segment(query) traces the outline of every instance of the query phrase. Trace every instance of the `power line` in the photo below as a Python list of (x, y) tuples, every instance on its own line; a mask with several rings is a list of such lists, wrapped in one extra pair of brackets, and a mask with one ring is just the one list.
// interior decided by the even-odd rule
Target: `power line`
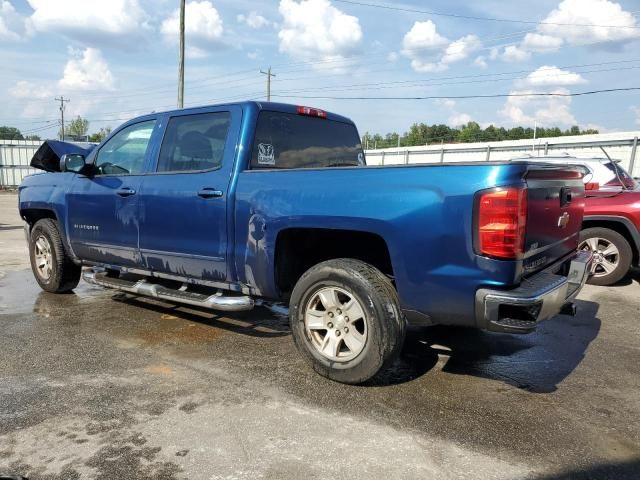
[(640, 26), (605, 25), (595, 24), (581, 24), (527, 20), (521, 19), (514, 19), (491, 17), (484, 17), (451, 13), (439, 12), (428, 10), (424, 10), (380, 4), (376, 4), (358, 1), (348, 0), (334, 0), (334, 1), (347, 4), (398, 11), (413, 13), (418, 13), (436, 16), (440, 16), (471, 20), (526, 24), (545, 25), (570, 26), (575, 27), (592, 27), (615, 28), (640, 29)]
[(640, 87), (628, 87), (624, 88), (605, 89), (571, 93), (563, 93), (543, 92), (499, 94), (477, 95), (444, 95), (440, 96), (388, 97), (358, 96), (349, 97), (347, 96), (340, 97), (326, 96), (310, 96), (282, 95), (276, 94), (272, 96), (283, 98), (317, 99), (336, 100), (414, 100), (459, 99), (473, 99), (496, 98), (519, 97), (575, 97), (606, 93), (629, 91), (639, 91)]

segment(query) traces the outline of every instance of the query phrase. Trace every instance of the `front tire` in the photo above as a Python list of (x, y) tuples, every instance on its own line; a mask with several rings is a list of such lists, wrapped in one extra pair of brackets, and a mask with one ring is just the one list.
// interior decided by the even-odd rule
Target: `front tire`
[(374, 377), (392, 363), (401, 350), (405, 335), (405, 321), (400, 309), (396, 291), (390, 280), (376, 268), (359, 260), (349, 259), (334, 259), (317, 264), (302, 275), (292, 293), (290, 304), (290, 322), (295, 345), (316, 372), (335, 381), (350, 384), (362, 383)]
[(56, 222), (51, 219), (42, 219), (35, 223), (31, 230), (29, 248), (31, 266), (35, 279), (43, 290), (53, 293), (64, 293), (72, 290), (78, 285), (81, 274), (81, 267), (73, 263), (71, 259), (66, 252)]
[(633, 252), (629, 243), (621, 234), (611, 229), (600, 227), (584, 229), (580, 235), (580, 240), (579, 249), (590, 251), (594, 254), (594, 261), (590, 279), (588, 283), (595, 285), (608, 286), (616, 283), (622, 279), (628, 272), (630, 268), (633, 256)]

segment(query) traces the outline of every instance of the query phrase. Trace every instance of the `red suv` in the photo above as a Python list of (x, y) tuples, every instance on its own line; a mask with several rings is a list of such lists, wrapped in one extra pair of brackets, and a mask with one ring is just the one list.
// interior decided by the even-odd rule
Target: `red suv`
[(579, 158), (567, 157), (546, 157), (536, 158), (541, 162), (557, 164), (576, 165), (584, 168), (584, 178), (586, 193), (583, 227), (580, 240), (580, 249), (594, 251), (594, 260), (592, 274), (589, 283), (597, 285), (611, 285), (621, 280), (628, 272), (631, 266), (638, 266), (640, 261), (640, 186), (617, 162), (607, 158)]

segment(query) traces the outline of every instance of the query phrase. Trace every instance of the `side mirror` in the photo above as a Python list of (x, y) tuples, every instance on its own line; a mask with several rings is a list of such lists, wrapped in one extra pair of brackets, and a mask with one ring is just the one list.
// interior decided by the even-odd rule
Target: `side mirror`
[(80, 173), (84, 168), (86, 164), (86, 160), (84, 155), (80, 154), (63, 154), (60, 160), (60, 170), (63, 172), (69, 172)]

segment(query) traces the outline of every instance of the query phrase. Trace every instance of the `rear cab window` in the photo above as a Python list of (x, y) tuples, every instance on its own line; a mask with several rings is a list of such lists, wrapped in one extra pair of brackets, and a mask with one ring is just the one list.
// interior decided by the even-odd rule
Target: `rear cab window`
[(365, 166), (365, 159), (360, 137), (354, 124), (329, 119), (283, 112), (261, 111), (258, 117), (251, 159), (251, 169), (291, 169)]

